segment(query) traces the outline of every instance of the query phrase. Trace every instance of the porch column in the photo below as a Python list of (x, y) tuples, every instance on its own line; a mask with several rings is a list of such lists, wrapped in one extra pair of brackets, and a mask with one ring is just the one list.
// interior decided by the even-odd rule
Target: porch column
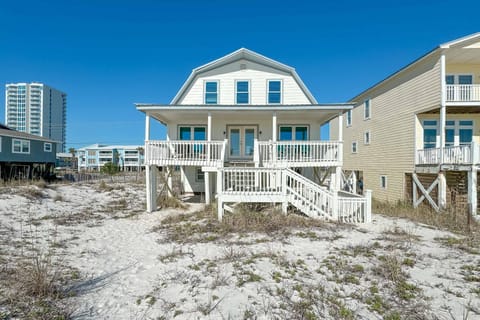
[[(210, 172), (206, 171), (208, 172), (204, 172), (205, 195), (205, 204), (209, 205), (211, 202), (210, 178)], [(207, 141), (211, 141), (212, 129), (212, 119), (211, 112), (208, 112), (207, 121)], [(211, 158), (211, 146), (207, 144), (207, 159), (210, 160)]]
[(440, 209), (442, 209), (446, 208), (446, 192), (447, 184), (445, 174), (444, 172), (440, 171), (438, 175), (439, 182), (438, 185), (438, 205)]
[(472, 168), (468, 173), (468, 201), (470, 214), (474, 217), (477, 215), (477, 168), (473, 165)]
[(276, 142), (277, 140), (277, 113), (275, 112), (273, 112), (272, 119), (272, 141)]
[(204, 171), (204, 175), (205, 193), (205, 204), (207, 204), (207, 205), (211, 203), (211, 199), (210, 182), (210, 172), (206, 171), (205, 173)]
[(440, 149), (440, 165), (443, 164), (444, 153), (445, 143), (445, 136), (446, 114), (446, 90), (445, 73), (446, 75), (445, 66), (445, 56), (443, 53), (440, 58), (440, 63), (441, 91), (440, 115), (439, 123)]
[(157, 172), (158, 170), (156, 166), (152, 165), (146, 165), (146, 186), (147, 208), (147, 212), (152, 212), (156, 210), (157, 206)]
[(148, 113), (146, 113), (145, 126), (145, 141), (151, 140), (150, 139), (150, 117)]
[(168, 191), (167, 193), (168, 197), (172, 197), (173, 195), (174, 194), (170, 191), (173, 191), (173, 180), (172, 175), (173, 177), (173, 172), (174, 168), (171, 166), (167, 166), (165, 172), (166, 170), (167, 178)]

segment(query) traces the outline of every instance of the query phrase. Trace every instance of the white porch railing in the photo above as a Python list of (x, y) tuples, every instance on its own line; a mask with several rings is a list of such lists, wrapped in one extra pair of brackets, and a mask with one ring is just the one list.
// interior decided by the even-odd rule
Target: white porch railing
[(210, 166), (214, 167), (223, 166), (227, 141), (195, 141), (191, 140), (185, 141), (155, 141), (151, 140), (145, 142), (145, 165), (156, 165), (161, 166), (174, 165), (183, 166), (181, 165), (194, 166)]
[(474, 142), (469, 145), (455, 146), (451, 146), (443, 148), (443, 155), (440, 148), (431, 148), (427, 149), (417, 150), (416, 159), (416, 165), (429, 165), (450, 164), (467, 165), (472, 164), (476, 164), (480, 163), (480, 146)]
[(285, 167), (291, 167), (328, 166), (340, 166), (342, 163), (342, 156), (343, 146), (342, 142), (334, 141), (259, 141), (255, 140), (255, 144), (254, 151), (255, 151), (254, 160), (259, 166), (274, 167), (282, 166)]
[(452, 102), (470, 102), (474, 101), (479, 102), (480, 100), (480, 84), (457, 84), (453, 85), (446, 85), (446, 97), (447, 101)]
[(217, 200), (219, 220), (223, 215), (223, 203), (228, 202), (263, 202), (282, 203), (285, 211), (289, 203), (310, 217), (349, 223), (360, 223), (371, 222), (371, 193), (367, 190), (367, 196), (364, 197), (344, 192), (338, 194), (318, 185), (305, 177), (288, 168), (242, 168), (228, 167), (217, 170)]

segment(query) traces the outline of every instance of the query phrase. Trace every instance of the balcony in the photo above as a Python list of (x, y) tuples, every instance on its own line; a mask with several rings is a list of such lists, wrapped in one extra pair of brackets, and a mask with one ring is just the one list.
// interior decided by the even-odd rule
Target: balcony
[(480, 163), (480, 147), (477, 143), (473, 142), (469, 145), (455, 146), (444, 147), (442, 152), (441, 148), (433, 148), (417, 150), (416, 155), (416, 165), (424, 166), (454, 165), (471, 165)]
[(343, 146), (342, 142), (334, 141), (256, 141), (255, 146), (255, 161), (259, 166), (272, 167), (311, 167), (334, 166), (342, 166), (342, 154)]
[(464, 84), (460, 85), (459, 84), (455, 85), (446, 85), (446, 100), (449, 102), (480, 102), (480, 84)]
[(172, 165), (177, 166), (199, 166), (216, 167), (223, 166), (227, 141), (195, 141), (191, 140), (185, 141), (155, 141), (151, 140), (145, 142), (145, 164), (149, 165), (168, 166)]

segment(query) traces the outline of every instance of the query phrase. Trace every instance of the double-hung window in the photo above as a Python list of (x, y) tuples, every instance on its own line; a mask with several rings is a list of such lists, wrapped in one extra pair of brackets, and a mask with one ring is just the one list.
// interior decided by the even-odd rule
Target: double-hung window
[(281, 104), (282, 102), (282, 81), (278, 80), (268, 80), (267, 87), (268, 90), (267, 95), (267, 100), (268, 104)]
[(13, 139), (12, 142), (12, 153), (30, 154), (30, 142), (29, 140)]
[(204, 99), (205, 104), (218, 104), (218, 81), (206, 81), (204, 90), (205, 94), (205, 101)]
[(44, 143), (44, 152), (52, 152), (52, 144), (50, 143)]
[(346, 126), (348, 127), (352, 125), (352, 110), (348, 110), (350, 111), (347, 111), (346, 116)]
[(249, 81), (245, 81), (244, 80), (240, 81), (236, 81), (236, 104), (248, 104), (250, 103), (249, 94)]
[(371, 115), (371, 106), (370, 99), (366, 99), (364, 103), (364, 118), (365, 120), (370, 119)]

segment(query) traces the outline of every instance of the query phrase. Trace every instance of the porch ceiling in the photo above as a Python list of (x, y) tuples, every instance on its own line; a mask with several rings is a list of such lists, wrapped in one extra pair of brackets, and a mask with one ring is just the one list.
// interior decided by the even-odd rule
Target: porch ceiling
[(446, 51), (446, 62), (452, 64), (480, 64), (480, 47), (467, 48), (451, 48)]
[(206, 120), (209, 112), (211, 113), (214, 122), (216, 117), (227, 119), (246, 119), (250, 120), (261, 119), (271, 119), (275, 111), (279, 120), (310, 119), (322, 124), (327, 122), (354, 106), (347, 104), (309, 105), (279, 105), (275, 106), (267, 105), (250, 105), (246, 106), (232, 105), (197, 106), (189, 105), (156, 105), (136, 104), (137, 110), (144, 112), (164, 124), (171, 122), (185, 121)]

